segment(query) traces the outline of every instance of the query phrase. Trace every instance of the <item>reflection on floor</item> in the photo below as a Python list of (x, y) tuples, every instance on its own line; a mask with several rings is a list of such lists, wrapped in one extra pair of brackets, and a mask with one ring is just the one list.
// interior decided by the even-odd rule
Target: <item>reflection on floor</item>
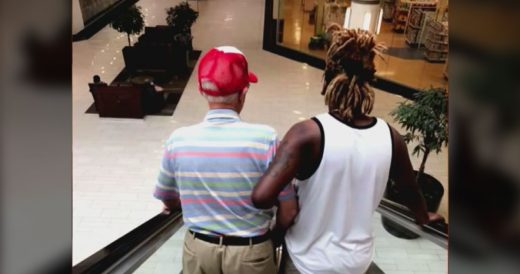
[(388, 47), (385, 53), (390, 56), (397, 57), (402, 59), (417, 60), (424, 60), (423, 53), (424, 55), (424, 51), (423, 49), (419, 49), (407, 47)]
[[(392, 24), (388, 22), (383, 21), (380, 34), (378, 36), (378, 41), (385, 43), (390, 50), (384, 55), (384, 60), (377, 58), (376, 65), (378, 75), (415, 88), (443, 87), (447, 88), (448, 83), (443, 74), (445, 64), (441, 63), (430, 63), (423, 59), (423, 49), (411, 49), (405, 42), (405, 34), (392, 32)], [(301, 4), (301, 0), (281, 0), (285, 4), (282, 5), (283, 11), (283, 36), (281, 45), (316, 56), (321, 58), (325, 58), (325, 51), (321, 50), (309, 49), (308, 44), (310, 39), (315, 33), (315, 25), (309, 23), (310, 12), (305, 12)]]

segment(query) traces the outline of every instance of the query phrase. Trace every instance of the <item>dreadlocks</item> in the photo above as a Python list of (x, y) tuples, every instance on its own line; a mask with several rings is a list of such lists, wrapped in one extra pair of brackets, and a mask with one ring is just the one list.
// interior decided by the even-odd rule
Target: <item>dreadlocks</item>
[(326, 58), (326, 66), (324, 74), (324, 83), (322, 95), (325, 95), (325, 102), (329, 107), (329, 109), (348, 121), (352, 120), (355, 117), (364, 114), (369, 114), (372, 110), (374, 102), (374, 92), (368, 83), (374, 78), (375, 70), (374, 56), (381, 56), (381, 51), (387, 48), (380, 43), (376, 43), (374, 35), (367, 31), (359, 29), (343, 29), (339, 24), (333, 24), (327, 28), (327, 33), (332, 36), (331, 43)]

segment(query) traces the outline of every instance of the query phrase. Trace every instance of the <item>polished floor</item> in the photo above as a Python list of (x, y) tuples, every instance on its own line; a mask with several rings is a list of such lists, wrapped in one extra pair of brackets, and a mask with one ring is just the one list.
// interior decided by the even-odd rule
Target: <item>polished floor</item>
[[(151, 196), (162, 152), (162, 144), (174, 129), (201, 121), (206, 111), (206, 104), (196, 89), (196, 76), (192, 75), (173, 117), (147, 116), (143, 119), (123, 119), (101, 118), (94, 114), (84, 114), (92, 102), (87, 83), (98, 73), (104, 81), (110, 82), (124, 66), (120, 50), (127, 44), (126, 35), (122, 35), (106, 26), (89, 40), (73, 43), (73, 259), (73, 264), (77, 263), (160, 212), (162, 204)], [(322, 72), (306, 65), (262, 50), (263, 12), (265, 2), (254, 0), (207, 0), (198, 2), (200, 15), (193, 27), (194, 47), (204, 51), (218, 45), (232, 45), (241, 48), (248, 58), (250, 67), (259, 76), (259, 83), (251, 87), (241, 118), (247, 121), (270, 124), (276, 129), (281, 137), (293, 123), (310, 117), (326, 110), (320, 93)], [(423, 239), (408, 241), (395, 238), (381, 229), (376, 228), (376, 261), (386, 273), (446, 273), (447, 251)], [(180, 251), (179, 240), (184, 236), (179, 233), (172, 238), (173, 245), (164, 245), (170, 251), (159, 253), (144, 266), (140, 273), (178, 273), (171, 270), (179, 265)], [(136, 3), (144, 9), (146, 25), (165, 24), (165, 8), (176, 5), (181, 0), (142, 0)], [(376, 102), (374, 114), (385, 119), (398, 128), (387, 115), (404, 98), (376, 90)], [(447, 149), (438, 155), (432, 155), (428, 162), (427, 171), (441, 181), (447, 187)], [(446, 193), (439, 212), (448, 218)], [(413, 165), (418, 168), (419, 159), (412, 157)], [(374, 218), (375, 225), (381, 227), (377, 214)], [(197, 6), (195, 1), (189, 1), (193, 7)]]
[[(418, 52), (419, 58), (413, 59), (404, 58), (387, 52), (383, 59), (379, 58), (376, 59), (377, 71), (376, 75), (419, 89), (428, 88), (431, 86), (448, 88), (448, 81), (444, 78), (445, 63), (431, 63), (422, 58), (422, 50), (413, 49)], [(308, 48), (309, 39), (315, 34), (315, 24), (310, 24), (309, 19), (310, 13), (303, 10), (302, 0), (278, 0), (283, 2), (282, 8), (280, 12), (284, 21), (283, 30), (283, 39), (281, 45), (325, 59), (325, 50), (314, 50)], [(392, 30), (393, 24), (383, 20), (380, 33), (377, 37), (378, 41), (384, 43), (387, 47), (406, 51), (411, 48), (405, 43), (405, 34), (397, 33)]]

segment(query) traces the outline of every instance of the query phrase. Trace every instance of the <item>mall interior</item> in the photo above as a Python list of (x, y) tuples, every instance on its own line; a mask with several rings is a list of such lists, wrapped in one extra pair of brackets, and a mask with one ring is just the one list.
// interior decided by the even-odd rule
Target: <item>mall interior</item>
[[(167, 9), (180, 4), (182, 0), (72, 0), (73, 60), (73, 263), (75, 273), (123, 272), (128, 273), (179, 273), (182, 269), (183, 236), (186, 230), (179, 214), (161, 215), (162, 203), (152, 196), (160, 164), (164, 143), (174, 129), (201, 122), (207, 111), (207, 103), (198, 91), (196, 71), (197, 58), (213, 47), (227, 45), (238, 47), (247, 57), (250, 68), (260, 79), (249, 91), (241, 117), (244, 121), (271, 125), (281, 138), (293, 124), (327, 111), (321, 92), (324, 60), (328, 44), (326, 29), (332, 22), (348, 28), (360, 27), (372, 31), (388, 48), (376, 62), (375, 105), (371, 115), (382, 118), (402, 134), (407, 132), (390, 114), (400, 103), (414, 99), (415, 94), (434, 88), (448, 90), (448, 0), (189, 0), (189, 4), (199, 15), (191, 27), (192, 40), (179, 57), (180, 47), (173, 47), (173, 52), (162, 51), (159, 32), (168, 33)], [(425, 170), (437, 182), (435, 193), (424, 193), (433, 197), (434, 210), (446, 220), (435, 227), (422, 228), (415, 225), (408, 212), (396, 202), (384, 199), (373, 217), (375, 248), (371, 273), (425, 274), (447, 273), (448, 184), (448, 146), (442, 146), (441, 152), (429, 154)], [(117, 17), (136, 6), (142, 15), (144, 27), (130, 35), (113, 27)], [(148, 84), (164, 87), (165, 91), (159, 109), (145, 109), (137, 99)], [(99, 75), (105, 86), (107, 96), (94, 96), (90, 91), (94, 75)], [(410, 155), (414, 169), (419, 169), (422, 157)], [(411, 153), (418, 141), (407, 144)]]

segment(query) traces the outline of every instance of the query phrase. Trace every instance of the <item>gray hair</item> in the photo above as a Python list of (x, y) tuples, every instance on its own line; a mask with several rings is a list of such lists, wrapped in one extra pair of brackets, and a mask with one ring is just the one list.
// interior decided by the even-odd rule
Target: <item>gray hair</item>
[(210, 103), (224, 103), (231, 104), (237, 102), (239, 97), (239, 93), (235, 93), (225, 96), (214, 96), (208, 95), (203, 93), (203, 95), (207, 100)]

